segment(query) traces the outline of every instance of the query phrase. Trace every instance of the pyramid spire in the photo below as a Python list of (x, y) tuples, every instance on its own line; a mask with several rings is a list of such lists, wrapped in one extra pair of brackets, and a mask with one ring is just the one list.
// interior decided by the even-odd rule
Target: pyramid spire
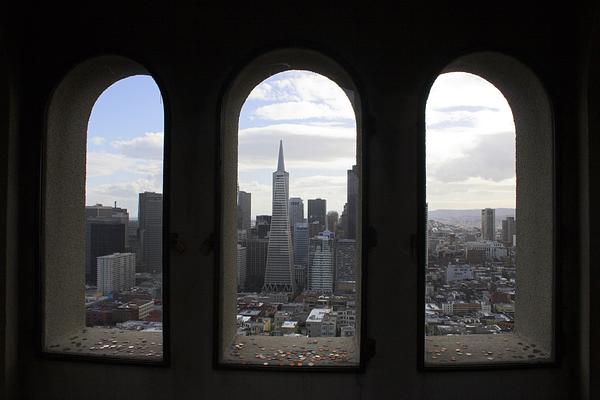
[(279, 154), (278, 159), (278, 164), (277, 171), (285, 171), (284, 160), (283, 151), (282, 140), (280, 140)]

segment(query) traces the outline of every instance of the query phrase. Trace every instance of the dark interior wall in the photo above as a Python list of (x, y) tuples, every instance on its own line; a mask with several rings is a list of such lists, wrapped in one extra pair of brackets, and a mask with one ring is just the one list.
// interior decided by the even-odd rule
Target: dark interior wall
[(589, 379), (584, 386), (589, 392), (591, 399), (600, 396), (600, 346), (594, 341), (600, 336), (600, 321), (593, 316), (600, 305), (600, 276), (598, 265), (596, 249), (600, 246), (600, 215), (597, 205), (600, 201), (600, 185), (594, 177), (600, 174), (600, 125), (600, 78), (600, 8), (596, 8), (595, 12), (591, 12), (585, 17), (589, 23), (584, 30), (587, 34), (587, 40), (582, 40), (583, 69), (581, 75), (583, 79), (581, 116), (584, 123), (583, 136), (585, 140), (582, 156), (586, 170), (581, 173), (587, 179), (583, 199), (587, 206), (588, 214), (582, 216), (584, 229), (587, 234), (582, 254), (586, 262), (582, 262), (582, 286), (581, 290), (584, 300), (584, 307), (588, 314), (582, 320), (582, 332), (583, 336), (582, 357), (584, 367), (591, 372), (583, 377)]
[[(259, 2), (255, 4), (121, 5), (115, 8), (93, 5), (68, 10), (54, 4), (27, 10), (14, 6), (5, 25), (9, 58), (19, 72), (14, 81), (17, 104), (19, 175), (9, 190), (19, 196), (18, 236), (9, 239), (20, 246), (17, 258), (19, 301), (18, 385), (21, 397), (30, 398), (263, 398), (358, 398), (455, 399), (473, 398), (550, 399), (578, 398), (584, 392), (580, 377), (586, 366), (581, 361), (580, 265), (581, 207), (580, 155), (583, 118), (579, 109), (582, 88), (573, 77), (581, 71), (581, 23), (590, 23), (577, 8), (548, 8), (453, 4), (438, 6), (415, 2), (390, 7)], [(369, 251), (366, 314), (368, 336), (376, 341), (376, 355), (368, 362), (365, 372), (356, 374), (283, 373), (215, 370), (213, 366), (214, 253), (203, 255), (200, 245), (215, 229), (219, 97), (237, 71), (255, 56), (271, 49), (292, 46), (310, 47), (332, 57), (351, 73), (360, 91), (366, 123), (366, 170), (369, 196), (367, 224), (377, 229), (378, 245)], [(424, 164), (419, 151), (423, 136), (425, 102), (429, 88), (440, 71), (457, 56), (480, 50), (497, 51), (514, 57), (532, 69), (546, 87), (553, 107), (556, 127), (557, 203), (559, 245), (557, 261), (557, 336), (559, 361), (556, 366), (528, 369), (440, 372), (417, 371), (417, 261), (411, 254), (410, 236), (417, 232), (420, 183), (417, 172)], [(35, 353), (36, 303), (36, 214), (39, 192), (39, 146), (44, 130), (47, 101), (63, 76), (78, 63), (104, 53), (122, 55), (139, 62), (151, 72), (163, 92), (171, 158), (169, 175), (171, 212), (170, 227), (186, 245), (186, 253), (171, 255), (171, 366), (155, 368), (46, 360)], [(390, 292), (395, 294), (398, 314), (390, 313)]]

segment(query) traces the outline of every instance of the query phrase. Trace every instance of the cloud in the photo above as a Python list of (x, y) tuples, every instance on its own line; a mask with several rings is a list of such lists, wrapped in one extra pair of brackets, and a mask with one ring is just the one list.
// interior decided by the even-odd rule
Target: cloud
[(475, 127), (475, 119), (471, 117), (467, 116), (466, 117), (450, 118), (444, 120), (429, 124), (427, 124), (427, 130), (445, 130), (459, 128), (471, 128)]
[(272, 86), (267, 83), (263, 83), (256, 86), (251, 92), (248, 97), (248, 99), (255, 100), (268, 100), (272, 99)]
[(473, 105), (455, 105), (457, 106), (440, 107), (436, 108), (435, 111), (444, 112), (453, 112), (462, 111), (466, 112), (473, 113), (484, 111), (500, 112), (500, 109), (496, 107), (479, 106)]
[(97, 145), (95, 146), (101, 145), (105, 143), (105, 137), (95, 136), (91, 138), (90, 141), (93, 145)]
[(427, 184), (427, 199), (430, 209), (454, 209), (481, 208), (490, 207), (494, 208), (505, 207), (515, 207), (516, 197), (516, 179), (513, 177), (499, 182), (477, 178), (470, 178), (461, 182), (454, 182), (450, 183), (437, 181), (432, 179), (428, 179)]
[(316, 136), (335, 139), (351, 139), (355, 140), (356, 136), (356, 128), (353, 126), (349, 126), (341, 124), (324, 123), (300, 124), (295, 124), (290, 123), (286, 124), (273, 124), (261, 127), (248, 128), (239, 130), (239, 134), (240, 140), (255, 140), (257, 136), (270, 136), (274, 137), (279, 136), (301, 136), (308, 140), (312, 140), (311, 136)]
[(488, 135), (478, 138), (478, 142), (471, 149), (465, 149), (462, 157), (451, 159), (437, 163), (433, 162), (428, 163), (428, 176), (436, 180), (444, 182), (455, 182), (464, 181), (470, 178), (480, 178), (497, 182), (514, 177), (515, 175), (515, 135), (511, 132), (505, 132), (492, 135)]
[(91, 189), (92, 194), (108, 196), (110, 198), (126, 199), (127, 198), (137, 198), (139, 193), (146, 191), (162, 192), (162, 180), (144, 179), (138, 179), (134, 181), (109, 184), (99, 185)]
[(148, 132), (143, 135), (127, 140), (118, 140), (111, 143), (112, 146), (126, 156), (134, 158), (146, 159), (163, 160), (164, 136), (163, 132)]
[(109, 176), (121, 171), (130, 169), (134, 166), (135, 162), (119, 154), (116, 154), (104, 152), (87, 152), (86, 173), (86, 177), (94, 177)]
[(273, 121), (290, 120), (323, 119), (354, 119), (354, 113), (351, 107), (334, 108), (331, 104), (315, 102), (301, 101), (296, 101), (292, 102), (276, 103), (256, 108), (252, 114), (260, 119)]
[(325, 119), (340, 119), (355, 120), (355, 115), (347, 94), (333, 81), (319, 74), (307, 71), (287, 71), (273, 76), (255, 87), (249, 96), (249, 100), (259, 100), (270, 103), (251, 110), (251, 115), (259, 119), (276, 121), (283, 120), (303, 120), (312, 118)]
[[(294, 172), (299, 169), (334, 170), (344, 171), (356, 163), (356, 141), (355, 134), (353, 129), (337, 127), (321, 127), (290, 125), (259, 128), (251, 128), (252, 132), (247, 131), (239, 136), (239, 157), (238, 162), (240, 171), (263, 169), (273, 172), (277, 163), (279, 140), (283, 140), (285, 162), (287, 171)], [(302, 132), (313, 133), (310, 135), (302, 135)]]
[(86, 173), (87, 178), (104, 177), (122, 173), (128, 173), (146, 175), (162, 175), (163, 168), (163, 164), (162, 160), (148, 160), (132, 158), (121, 154), (102, 152), (87, 152)]

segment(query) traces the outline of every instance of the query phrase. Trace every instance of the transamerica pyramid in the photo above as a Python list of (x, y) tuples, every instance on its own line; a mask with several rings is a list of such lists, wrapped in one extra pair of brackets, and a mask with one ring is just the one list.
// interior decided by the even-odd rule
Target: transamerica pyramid
[(289, 191), (289, 174), (285, 170), (282, 141), (280, 141), (277, 170), (273, 174), (272, 214), (267, 256), (267, 261), (265, 273), (265, 278), (263, 290), (266, 292), (292, 292), (294, 288), (293, 285), (293, 255), (289, 221), (288, 205)]

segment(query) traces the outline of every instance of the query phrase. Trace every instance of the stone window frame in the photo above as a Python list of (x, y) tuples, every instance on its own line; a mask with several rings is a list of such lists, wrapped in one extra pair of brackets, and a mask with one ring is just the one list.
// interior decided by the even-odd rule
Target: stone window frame
[[(315, 49), (303, 47), (286, 47), (261, 53), (236, 71), (223, 91), (219, 117), (219, 189), (220, 197), (218, 201), (216, 253), (216, 275), (215, 289), (216, 295), (215, 314), (216, 324), (214, 330), (214, 367), (220, 369), (296, 371), (307, 372), (316, 371), (351, 372), (364, 371), (367, 359), (374, 354), (373, 343), (367, 339), (365, 311), (367, 248), (365, 232), (367, 198), (365, 189), (366, 185), (366, 136), (364, 132), (363, 109), (365, 101), (354, 78), (347, 69), (336, 60)], [(355, 113), (357, 140), (357, 151), (356, 155), (359, 172), (359, 203), (357, 207), (357, 242), (360, 248), (357, 265), (360, 273), (356, 291), (359, 304), (357, 320), (357, 342), (359, 357), (359, 365), (347, 366), (316, 366), (308, 368), (297, 368), (227, 363), (222, 356), (229, 348), (235, 335), (235, 325), (236, 261), (235, 256), (237, 233), (235, 229), (237, 168), (238, 156), (238, 131), (239, 117), (242, 107), (251, 91), (264, 80), (276, 74), (291, 70), (305, 70), (317, 73), (334, 81), (347, 95)], [(232, 322), (226, 324), (226, 319)]]
[[(122, 55), (101, 55), (84, 60), (77, 64), (61, 78), (49, 97), (45, 118), (46, 124), (40, 150), (42, 161), (40, 184), (38, 227), (39, 231), (37, 287), (38, 296), (37, 329), (37, 353), (43, 357), (64, 360), (84, 361), (157, 366), (168, 366), (170, 362), (169, 285), (169, 195), (163, 197), (163, 309), (162, 356), (161, 360), (149, 360), (112, 356), (103, 356), (86, 353), (81, 354), (49, 350), (50, 343), (63, 342), (72, 335), (85, 329), (85, 310), (82, 287), (84, 281), (85, 223), (84, 219), (87, 146), (87, 129), (93, 106), (105, 90), (118, 81), (137, 75), (151, 76), (161, 93), (164, 115), (163, 193), (169, 194), (169, 111), (166, 93), (157, 77), (140, 63)], [(82, 210), (80, 215), (71, 211)]]
[[(429, 83), (422, 98), (420, 129), (422, 133), (420, 144), (421, 171), (420, 176), (419, 222), (418, 303), (419, 307), (418, 336), (418, 369), (423, 370), (496, 369), (557, 366), (558, 362), (556, 329), (557, 257), (557, 216), (555, 136), (553, 109), (551, 100), (541, 80), (527, 65), (511, 56), (491, 51), (480, 51), (459, 56), (442, 68)], [(517, 241), (518, 264), (534, 267), (517, 269), (516, 287), (518, 308), (515, 312), (514, 336), (536, 343), (550, 353), (548, 358), (538, 362), (527, 361), (450, 364), (426, 363), (425, 358), (425, 265), (426, 259), (425, 248), (426, 228), (425, 212), (426, 192), (425, 115), (426, 103), (433, 83), (438, 76), (449, 72), (465, 72), (479, 76), (494, 85), (506, 99), (511, 109), (515, 125), (516, 147), (516, 173), (518, 177), (516, 185), (516, 215), (519, 222), (519, 237)], [(467, 343), (470, 335), (454, 336)], [(536, 162), (532, 169), (532, 158)]]

